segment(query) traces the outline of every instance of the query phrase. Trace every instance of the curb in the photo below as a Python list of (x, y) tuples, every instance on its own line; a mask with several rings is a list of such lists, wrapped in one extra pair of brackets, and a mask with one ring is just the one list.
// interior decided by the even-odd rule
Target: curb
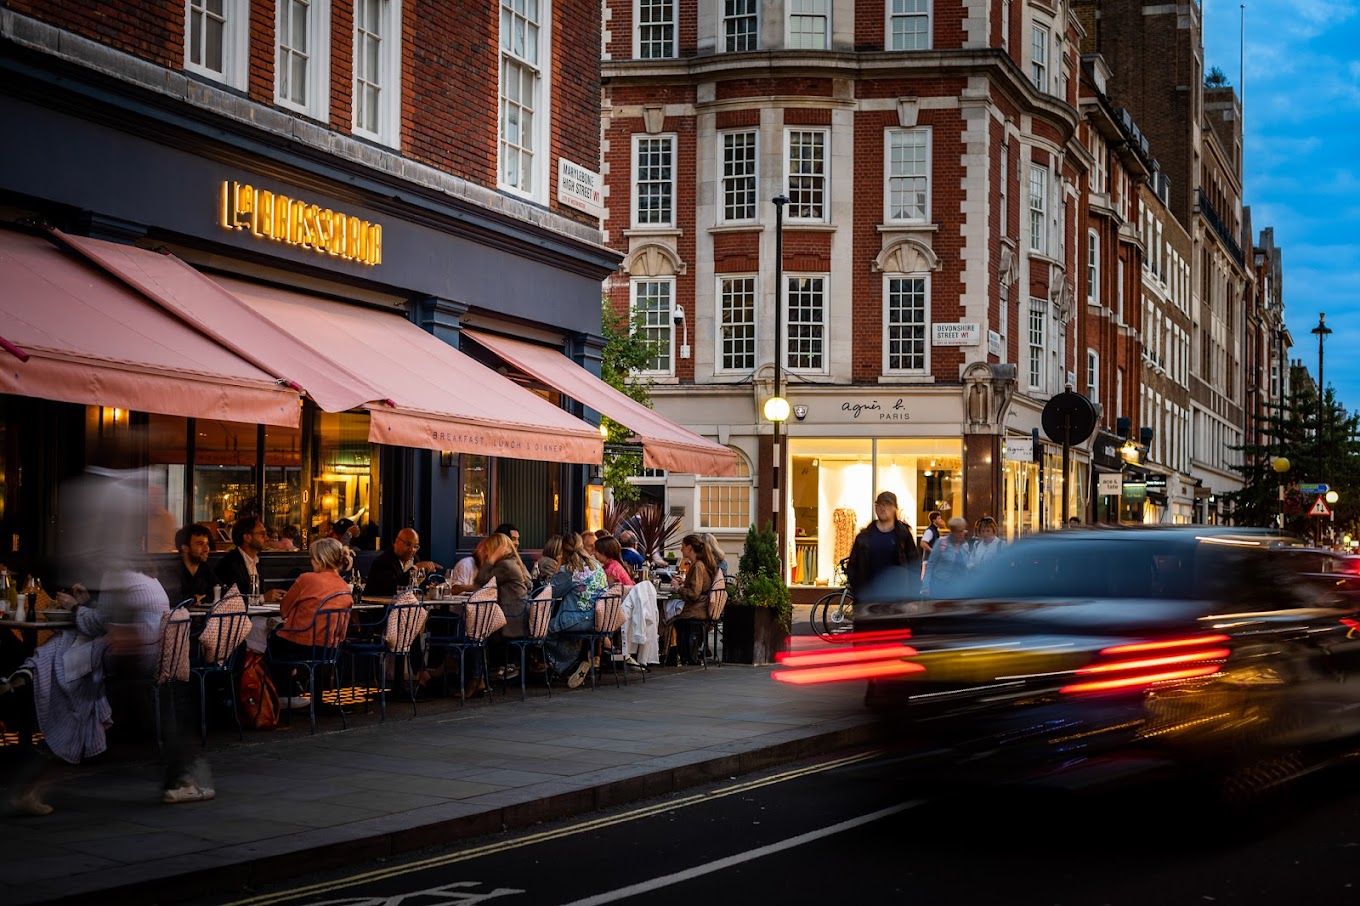
[(357, 863), (399, 856), (426, 848), (528, 827), (664, 795), (850, 747), (868, 744), (877, 738), (881, 729), (872, 721), (841, 721), (845, 726), (808, 733), (745, 751), (727, 752), (693, 762), (664, 767), (587, 786), (536, 795), (527, 788), (520, 800), (423, 823), (419, 819), (359, 836), (346, 836), (344, 827), (306, 835), (310, 839), (284, 852), (287, 841), (274, 840), (242, 846), (242, 859), (213, 859), (215, 865), (184, 867), (193, 860), (183, 856), (94, 875), (105, 882), (114, 874), (136, 874), (142, 877), (66, 889), (47, 898), (40, 889), (51, 882), (35, 884), (15, 903), (88, 903), (91, 894), (113, 895), (126, 902), (174, 902), (198, 895), (242, 891), (251, 887), (282, 882), (301, 874), (352, 867)]

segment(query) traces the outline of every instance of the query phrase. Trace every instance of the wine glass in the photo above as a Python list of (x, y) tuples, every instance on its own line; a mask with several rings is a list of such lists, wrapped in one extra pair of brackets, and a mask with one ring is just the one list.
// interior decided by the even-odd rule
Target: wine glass
[(417, 588), (422, 586), (426, 577), (426, 570), (419, 566), (415, 566), (412, 570), (411, 577), (413, 586)]

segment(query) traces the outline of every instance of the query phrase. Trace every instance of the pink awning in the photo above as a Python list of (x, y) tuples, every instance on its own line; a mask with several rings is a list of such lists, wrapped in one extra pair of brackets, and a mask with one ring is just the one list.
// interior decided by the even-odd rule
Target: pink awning
[(377, 399), (390, 401), (366, 405), (371, 413), (370, 442), (534, 460), (599, 464), (603, 456), (603, 442), (597, 430), (556, 406), (479, 363), (399, 315), (224, 277), (215, 277), (217, 283), (300, 342), (326, 351), (337, 369), (355, 373), (378, 391)]
[(165, 311), (162, 307), (42, 237), (0, 229), (0, 332), (8, 342), (29, 355), (26, 362), (8, 352), (0, 352), (0, 393), (162, 414), (294, 427), (299, 424), (299, 393), (277, 382), (272, 376)]
[(465, 330), (464, 334), (522, 371), (630, 429), (642, 446), (644, 463), (647, 467), (710, 476), (736, 476), (739, 458), (733, 451), (673, 422), (627, 396), (553, 349), (478, 331)]
[(273, 376), (300, 389), (324, 411), (337, 412), (358, 408), (369, 402), (383, 400), (386, 395), (351, 369), (334, 360), (325, 347), (297, 342), (300, 336), (269, 320), (179, 258), (141, 248), (53, 232), (62, 241), (207, 336)]

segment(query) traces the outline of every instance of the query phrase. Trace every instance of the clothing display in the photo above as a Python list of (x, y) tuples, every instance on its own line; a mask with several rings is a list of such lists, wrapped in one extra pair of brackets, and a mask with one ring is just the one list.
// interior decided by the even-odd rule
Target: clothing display
[(856, 511), (849, 507), (841, 507), (834, 510), (832, 515), (833, 537), (833, 564), (839, 564), (841, 560), (849, 556), (854, 539), (858, 531), (858, 517)]

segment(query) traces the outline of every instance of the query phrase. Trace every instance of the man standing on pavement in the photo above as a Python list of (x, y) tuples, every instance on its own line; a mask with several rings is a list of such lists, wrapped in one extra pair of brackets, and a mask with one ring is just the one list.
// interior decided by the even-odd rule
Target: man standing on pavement
[(874, 506), (876, 519), (859, 532), (852, 545), (847, 568), (847, 582), (853, 591), (862, 592), (878, 574), (892, 566), (914, 566), (919, 564), (921, 556), (912, 526), (899, 519), (896, 494), (884, 490), (877, 496)]
[[(268, 532), (262, 520), (256, 516), (242, 516), (237, 519), (232, 529), (233, 550), (224, 555), (218, 564), (215, 572), (218, 583), (223, 585), (224, 595), (233, 585), (241, 594), (249, 594), (251, 587), (251, 577), (258, 577), (259, 558), (268, 540)], [(283, 598), (283, 591), (278, 588), (263, 592), (264, 601), (275, 602)]]
[(193, 597), (200, 603), (206, 601), (212, 604), (214, 575), (206, 566), (211, 549), (211, 532), (203, 525), (192, 523), (181, 528), (175, 533), (174, 542), (179, 554), (179, 561), (173, 575), (164, 577), (163, 584), (173, 604)]

